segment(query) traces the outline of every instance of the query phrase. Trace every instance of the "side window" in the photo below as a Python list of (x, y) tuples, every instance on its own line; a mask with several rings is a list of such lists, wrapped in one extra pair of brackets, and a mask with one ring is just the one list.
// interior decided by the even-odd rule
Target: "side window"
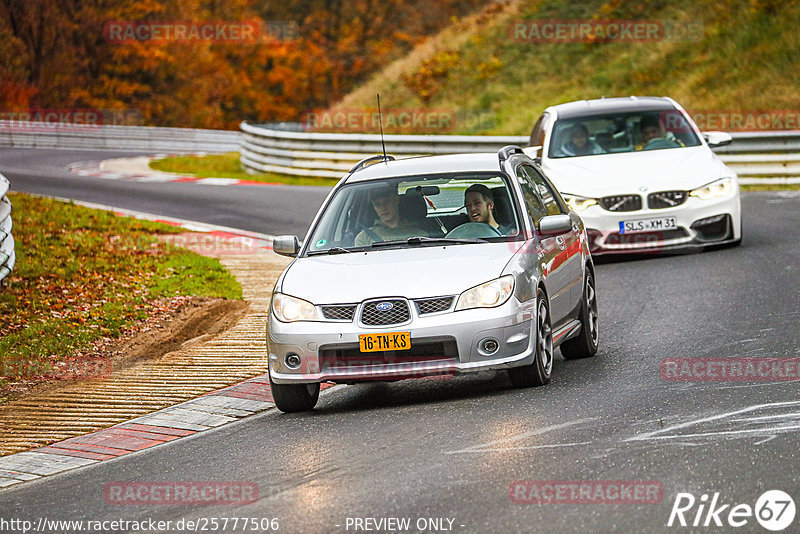
[(526, 165), (521, 167), (529, 177), (535, 188), (545, 207), (547, 215), (559, 215), (565, 213), (557, 199), (558, 195), (544, 178), (535, 168)]
[(527, 210), (533, 220), (534, 225), (538, 225), (539, 220), (543, 217), (547, 215), (547, 210), (538, 193), (533, 182), (528, 174), (526, 166), (519, 166), (516, 172), (518, 182), (522, 190)]

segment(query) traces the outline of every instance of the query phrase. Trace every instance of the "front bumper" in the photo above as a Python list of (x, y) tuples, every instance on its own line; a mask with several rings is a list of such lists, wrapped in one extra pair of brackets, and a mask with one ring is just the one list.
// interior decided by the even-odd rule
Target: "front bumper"
[[(269, 368), (272, 379), (277, 384), (322, 382), (327, 381), (347, 383), (380, 380), (395, 380), (440, 375), (449, 375), (493, 369), (502, 369), (532, 363), (534, 353), (533, 332), (535, 305), (521, 304), (513, 296), (508, 302), (497, 308), (450, 311), (421, 316), (411, 305), (412, 317), (408, 324), (376, 328), (360, 325), (357, 319), (350, 322), (305, 322), (283, 323), (270, 316), (268, 327)], [(364, 353), (358, 351), (360, 333), (410, 332), (412, 348), (408, 351), (387, 351)], [(498, 350), (490, 355), (481, 349), (481, 341), (491, 338), (497, 342)], [(300, 357), (300, 365), (294, 370), (285, 363), (288, 354), (295, 354)], [(361, 305), (355, 315), (360, 318)]]
[[(737, 191), (734, 195), (717, 200), (702, 200), (691, 196), (680, 206), (664, 209), (644, 209), (628, 212), (611, 212), (594, 205), (580, 214), (586, 227), (592, 255), (643, 253), (663, 253), (699, 250), (711, 245), (719, 245), (734, 242), (741, 238), (740, 200)], [(620, 221), (633, 221), (664, 217), (675, 217), (677, 229), (625, 234), (620, 234), (619, 229)]]

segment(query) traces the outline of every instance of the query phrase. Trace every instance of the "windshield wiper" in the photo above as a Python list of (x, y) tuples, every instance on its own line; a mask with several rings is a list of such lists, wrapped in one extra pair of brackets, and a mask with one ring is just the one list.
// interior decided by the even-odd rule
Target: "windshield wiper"
[(329, 254), (337, 254), (350, 253), (354, 251), (346, 248), (340, 247), (332, 247), (326, 250), (316, 251), (312, 251), (308, 252), (308, 256), (316, 255)]
[(488, 240), (481, 238), (458, 238), (438, 237), (416, 236), (406, 240), (407, 243), (411, 244), (434, 243), (486, 243)]
[(457, 243), (483, 243), (488, 242), (484, 239), (478, 238), (469, 239), (465, 238), (429, 237), (425, 236), (416, 236), (403, 240), (387, 241), (373, 242), (370, 246), (374, 248), (389, 246), (394, 246), (406, 244), (411, 245), (416, 245), (432, 243), (448, 243), (452, 244)]

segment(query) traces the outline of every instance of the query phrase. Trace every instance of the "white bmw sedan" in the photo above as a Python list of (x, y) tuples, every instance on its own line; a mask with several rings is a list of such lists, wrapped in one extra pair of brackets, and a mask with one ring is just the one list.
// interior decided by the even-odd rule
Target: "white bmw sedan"
[(742, 238), (738, 176), (712, 152), (711, 148), (731, 143), (731, 137), (725, 132), (701, 132), (683, 108), (671, 98), (629, 97), (578, 101), (547, 108), (534, 127), (529, 148), (524, 151), (540, 161), (543, 169), (558, 188), (564, 198), (584, 221), (593, 254), (685, 251), (715, 245), (738, 245)]

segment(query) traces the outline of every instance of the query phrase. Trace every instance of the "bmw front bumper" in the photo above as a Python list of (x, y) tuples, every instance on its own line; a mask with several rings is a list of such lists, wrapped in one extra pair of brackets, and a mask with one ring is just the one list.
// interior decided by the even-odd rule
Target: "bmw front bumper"
[[(706, 200), (690, 197), (682, 204), (673, 208), (659, 209), (644, 209), (628, 212), (612, 212), (595, 205), (580, 213), (586, 228), (592, 255), (639, 253), (664, 253), (685, 251), (734, 242), (741, 238), (741, 227), (740, 202), (738, 194), (714, 200)], [(664, 218), (675, 218), (675, 229), (659, 230), (625, 234), (620, 232), (620, 223), (626, 221), (635, 221)]]

